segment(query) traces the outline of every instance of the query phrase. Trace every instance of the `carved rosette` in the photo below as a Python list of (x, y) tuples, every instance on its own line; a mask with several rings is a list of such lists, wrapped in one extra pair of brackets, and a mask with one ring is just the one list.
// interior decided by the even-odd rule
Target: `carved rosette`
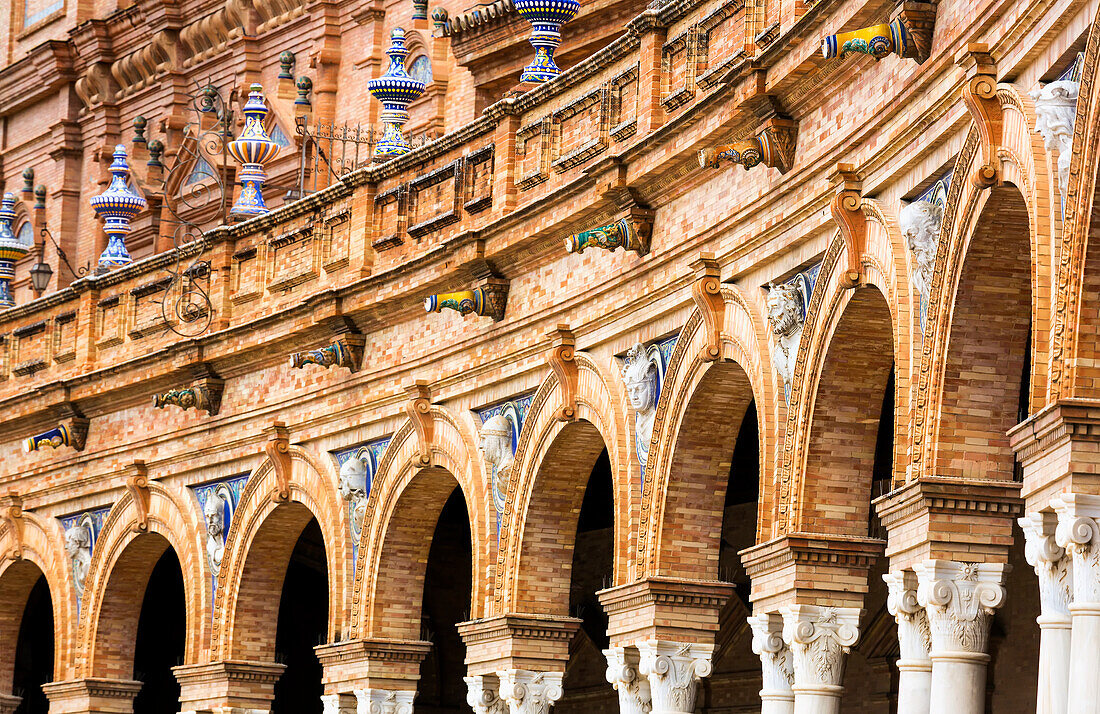
[(202, 382), (183, 389), (172, 389), (153, 396), (153, 406), (158, 409), (167, 406), (177, 406), (184, 410), (194, 408), (199, 411), (205, 411), (211, 416), (217, 415), (220, 409), (223, 387), (223, 382), (219, 379), (207, 379)]
[(527, 670), (510, 669), (498, 672), (499, 682), (499, 695), (508, 705), (510, 714), (548, 714), (551, 708), (563, 695), (562, 681), (563, 673), (536, 672)]
[(1072, 598), (1074, 604), (1100, 604), (1100, 496), (1069, 493), (1051, 502), (1057, 514), (1056, 544), (1064, 549), (1072, 558)]
[(1002, 583), (1006, 566), (1002, 564), (929, 560), (914, 566), (918, 581), (917, 601), (927, 610), (931, 632), (931, 655), (934, 660), (938, 653), (955, 656), (969, 654), (986, 657), (989, 626), (993, 613), (1004, 602), (1005, 590)]
[(603, 651), (607, 661), (606, 679), (618, 693), (621, 714), (648, 714), (652, 707), (650, 685), (646, 677), (639, 673), (640, 655), (636, 649), (624, 647), (613, 647)]
[(652, 640), (637, 644), (640, 654), (639, 672), (648, 678), (654, 711), (663, 714), (694, 712), (699, 680), (710, 675), (712, 668), (713, 646), (695, 643), (683, 643)]
[(291, 367), (298, 369), (310, 364), (320, 366), (327, 369), (334, 366), (346, 368), (353, 373), (357, 372), (360, 368), (364, 351), (365, 339), (364, 335), (348, 334), (335, 339), (331, 345), (317, 349), (291, 353), (290, 358)]
[(783, 639), (783, 617), (778, 613), (768, 613), (747, 618), (747, 621), (752, 631), (752, 651), (760, 657), (762, 669), (762, 688), (760, 694), (763, 700), (775, 698), (793, 700), (792, 686), (794, 682), (793, 663), (791, 653)]
[(1069, 606), (1072, 601), (1072, 555), (1067, 554), (1066, 549), (1057, 543), (1056, 536), (1058, 516), (1052, 512), (1036, 512), (1017, 519), (1025, 535), (1025, 558), (1034, 569), (1039, 582), (1041, 616), (1045, 618), (1058, 618), (1068, 622), (1070, 618)]
[(774, 116), (767, 120), (760, 130), (753, 138), (703, 149), (698, 152), (698, 160), (701, 168), (720, 168), (723, 163), (739, 164), (747, 170), (762, 164), (785, 173), (790, 169), (793, 163), (797, 134), (797, 121), (784, 117)]
[(508, 704), (500, 698), (499, 691), (500, 684), (498, 677), (491, 675), (464, 676), (467, 687), (467, 702), (476, 714), (508, 714)]
[(918, 582), (915, 572), (906, 570), (884, 574), (883, 579), (888, 587), (887, 609), (897, 622), (901, 661), (928, 663), (931, 645), (931, 632), (926, 611), (920, 604), (917, 597)]
[(794, 605), (782, 609), (784, 622), (783, 637), (793, 655), (794, 690), (823, 691), (835, 692), (839, 690), (843, 677), (846, 655), (859, 639), (858, 629), (860, 610), (856, 608), (823, 607), (808, 605)]
[(379, 689), (360, 689), (355, 691), (357, 702), (357, 714), (413, 714), (413, 701), (416, 695), (416, 691), (399, 691)]

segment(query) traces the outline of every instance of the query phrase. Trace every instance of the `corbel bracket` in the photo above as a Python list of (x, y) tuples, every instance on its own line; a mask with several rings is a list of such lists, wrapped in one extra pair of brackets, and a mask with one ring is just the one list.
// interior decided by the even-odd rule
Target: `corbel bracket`
[(277, 503), (283, 503), (288, 501), (290, 496), (290, 485), (292, 466), (292, 460), (289, 453), (289, 431), (284, 422), (276, 420), (271, 426), (264, 429), (269, 438), (265, 446), (265, 453), (273, 465), (276, 479), (276, 486), (271, 499)]
[(706, 361), (715, 361), (721, 356), (721, 332), (725, 315), (725, 302), (721, 293), (720, 274), (718, 262), (712, 253), (703, 253), (690, 264), (695, 276), (691, 291), (694, 300), (703, 319), (707, 334), (707, 341), (700, 357)]
[(290, 364), (292, 368), (298, 369), (310, 364), (317, 365), (327, 369), (334, 366), (346, 368), (353, 373), (357, 372), (361, 367), (365, 346), (365, 336), (361, 334), (347, 333), (336, 337), (330, 345), (321, 348), (292, 353), (290, 357)]
[(591, 228), (570, 235), (564, 240), (567, 253), (582, 253), (588, 248), (596, 247), (609, 251), (614, 251), (621, 248), (643, 255), (649, 251), (654, 211), (635, 204), (627, 209), (626, 215), (611, 223)]
[(576, 419), (576, 397), (579, 387), (579, 372), (575, 359), (576, 340), (568, 325), (561, 324), (547, 334), (552, 344), (547, 356), (547, 360), (558, 380), (562, 396), (562, 403), (557, 414), (558, 421), (572, 421)]
[(165, 392), (153, 396), (153, 404), (154, 408), (163, 408), (167, 406), (177, 406), (184, 410), (192, 408), (202, 411), (206, 411), (209, 416), (215, 416), (219, 413), (224, 386), (224, 381), (216, 376), (213, 371), (199, 364), (193, 370), (197, 378), (189, 387), (171, 389)]
[(972, 184), (979, 188), (990, 188), (1001, 181), (1000, 159), (996, 156), (1003, 139), (1003, 111), (996, 93), (996, 66), (986, 44), (971, 43), (956, 55), (956, 64), (964, 70), (967, 78), (962, 90), (962, 97), (973, 120), (979, 131), (982, 150), (982, 165), (969, 176)]
[(24, 439), (23, 446), (25, 452), (34, 452), (47, 448), (59, 448), (63, 446), (69, 446), (78, 451), (82, 451), (85, 447), (88, 431), (89, 421), (81, 416), (72, 416), (59, 422), (54, 428)]
[(425, 298), (424, 306), (427, 313), (439, 313), (445, 308), (454, 310), (465, 316), (471, 315), (491, 317), (496, 322), (504, 318), (509, 288), (509, 280), (497, 277), (488, 277), (482, 279), (477, 287), (471, 290), (437, 294), (433, 294)]
[(838, 188), (830, 206), (832, 218), (839, 226), (848, 257), (848, 265), (841, 279), (841, 287), (852, 288), (859, 286), (862, 275), (862, 259), (866, 238), (866, 218), (862, 208), (862, 190), (861, 177), (852, 164), (839, 163), (831, 180)]
[(919, 64), (923, 64), (930, 56), (934, 28), (936, 20), (937, 4), (933, 2), (914, 2), (904, 1), (897, 4), (890, 17), (892, 26), (896, 27), (898, 23), (903, 27), (906, 35), (904, 49), (901, 56), (913, 59)]
[(132, 528), (135, 533), (148, 533), (148, 524), (150, 505), (150, 495), (148, 473), (144, 460), (135, 460), (126, 470), (126, 486), (132, 498), (137, 514), (137, 519)]
[(797, 121), (782, 116), (774, 115), (765, 120), (755, 136), (749, 139), (704, 149), (698, 151), (698, 159), (701, 168), (719, 168), (723, 162), (727, 162), (741, 165), (747, 170), (761, 164), (778, 170), (785, 174), (793, 165), (797, 134)]
[(24, 528), (23, 509), (23, 501), (17, 493), (11, 492), (0, 498), (0, 520), (7, 522), (9, 534), (13, 542), (12, 548), (0, 556), (0, 564), (8, 559), (19, 560), (23, 558)]
[(431, 412), (431, 390), (429, 384), (426, 380), (416, 380), (414, 384), (407, 386), (405, 390), (408, 397), (405, 407), (407, 413), (416, 431), (418, 440), (418, 460), (421, 466), (428, 466), (431, 462), (431, 447), (434, 437), (434, 422)]

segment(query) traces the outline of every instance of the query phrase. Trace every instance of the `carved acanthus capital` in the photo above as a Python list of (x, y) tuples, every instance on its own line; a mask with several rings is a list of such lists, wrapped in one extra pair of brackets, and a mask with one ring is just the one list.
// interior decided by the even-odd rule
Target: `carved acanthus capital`
[(1072, 601), (1072, 556), (1067, 554), (1065, 548), (1057, 543), (1056, 536), (1058, 517), (1056, 513), (1049, 511), (1031, 513), (1017, 520), (1025, 535), (1025, 558), (1034, 569), (1039, 581), (1041, 612), (1042, 617), (1057, 617), (1069, 621), (1069, 606)]
[(317, 349), (291, 353), (290, 358), (291, 368), (300, 368), (310, 364), (321, 366), (327, 369), (333, 366), (347, 368), (350, 372), (355, 373), (360, 369), (365, 347), (365, 335), (348, 333), (338, 337), (328, 346)]
[(500, 683), (498, 677), (494, 675), (479, 675), (463, 677), (467, 687), (467, 702), (476, 714), (508, 714), (508, 704), (500, 698), (499, 691)]
[(579, 387), (579, 371), (575, 360), (576, 340), (568, 325), (561, 324), (547, 336), (551, 339), (551, 348), (547, 356), (547, 360), (558, 380), (562, 401), (557, 417), (561, 421), (573, 421), (576, 417), (576, 397)]
[(416, 691), (399, 691), (379, 689), (359, 689), (355, 691), (358, 714), (413, 714), (413, 701), (416, 695)]
[(840, 282), (843, 287), (853, 288), (858, 286), (863, 273), (862, 259), (866, 243), (866, 217), (862, 208), (862, 185), (861, 176), (853, 164), (839, 163), (831, 179), (836, 188), (836, 193), (830, 207), (832, 217), (840, 229), (841, 235), (845, 243), (847, 256), (847, 268)]
[(783, 639), (783, 616), (778, 613), (767, 613), (749, 617), (747, 621), (752, 631), (752, 651), (760, 657), (762, 669), (762, 686), (761, 695), (765, 700), (777, 696), (785, 698), (793, 697), (792, 688), (794, 677), (792, 654)]
[(725, 301), (721, 292), (720, 268), (712, 253), (703, 253), (690, 265), (695, 275), (695, 280), (692, 285), (692, 297), (703, 318), (707, 333), (707, 343), (701, 356), (706, 361), (715, 361), (721, 356), (721, 330), (724, 322), (725, 310)]
[(988, 188), (998, 183), (1001, 175), (999, 159), (997, 153), (1002, 144), (1003, 128), (1003, 111), (996, 93), (996, 66), (986, 44), (971, 43), (956, 55), (955, 61), (966, 73), (966, 80), (962, 92), (962, 97), (980, 134), (982, 150), (982, 165), (971, 175), (970, 180), (977, 188)]
[(784, 622), (783, 637), (793, 655), (794, 684), (798, 688), (830, 689), (839, 687), (842, 683), (846, 655), (859, 639), (859, 624), (860, 608), (823, 607), (810, 605), (794, 605), (781, 609)]
[(1073, 604), (1078, 605), (1100, 605), (1100, 496), (1068, 493), (1050, 503), (1057, 514), (1056, 543), (1067, 551), (1072, 557)]
[(648, 679), (639, 673), (640, 655), (636, 648), (628, 647), (613, 647), (603, 651), (607, 661), (606, 679), (618, 693), (621, 714), (648, 714), (652, 709), (650, 686)]
[(713, 669), (713, 645), (652, 640), (637, 644), (640, 655), (639, 672), (647, 677), (649, 682), (653, 709), (659, 712), (694, 712), (699, 680), (710, 675)]
[(321, 696), (323, 710), (323, 714), (357, 714), (357, 706), (354, 702), (348, 701), (351, 697), (339, 694), (330, 694)]
[(1004, 601), (1005, 593), (1003, 579), (1006, 568), (1004, 564), (931, 560), (913, 565), (918, 581), (917, 601), (927, 610), (931, 632), (931, 654), (971, 654), (985, 657), (991, 617)]
[(552, 707), (563, 695), (562, 681), (564, 674), (559, 672), (537, 672), (526, 670), (510, 669), (498, 672), (499, 685), (499, 695), (508, 705), (510, 714), (548, 714)]
[(916, 661), (925, 662), (929, 659), (929, 653), (931, 646), (931, 633), (926, 611), (920, 604), (917, 597), (918, 582), (915, 572), (908, 570), (884, 574), (883, 579), (888, 587), (887, 609), (897, 622), (901, 660), (912, 662)]
[(408, 397), (405, 408), (418, 437), (418, 458), (421, 465), (428, 466), (431, 461), (431, 446), (434, 436), (434, 420), (431, 413), (431, 388), (426, 380), (416, 380), (414, 384), (406, 386), (405, 390)]

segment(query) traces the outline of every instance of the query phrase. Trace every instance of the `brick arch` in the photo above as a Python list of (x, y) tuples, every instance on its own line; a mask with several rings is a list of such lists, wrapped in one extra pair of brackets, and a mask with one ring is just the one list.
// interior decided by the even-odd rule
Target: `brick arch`
[(523, 426), (508, 486), (508, 494), (502, 519), (496, 574), (495, 613), (528, 611), (564, 613), (568, 606), (569, 573), (580, 507), (591, 471), (603, 448), (608, 450), (613, 480), (615, 533), (614, 578), (617, 585), (633, 577), (629, 561), (632, 538), (632, 491), (638, 479), (627, 450), (632, 447), (633, 433), (627, 431), (624, 394), (610, 386), (605, 374), (587, 354), (576, 352), (575, 358), (579, 374), (575, 419), (569, 422), (558, 421), (557, 415), (563, 396), (556, 375), (549, 375), (537, 391)]
[[(418, 436), (410, 421), (405, 421), (391, 439), (376, 473), (366, 507), (353, 592), (352, 620), (354, 636), (398, 636), (390, 633), (400, 630), (404, 639), (419, 639), (419, 613), (423, 597), (411, 593), (421, 593), (430, 544), (441, 510), (456, 486), (462, 489), (471, 530), (473, 571), (470, 611), (472, 620), (483, 616), (483, 602), (489, 587), (481, 573), (491, 557), (492, 537), (488, 514), (491, 510), (487, 485), (476, 458), (472, 440), (463, 426), (444, 408), (434, 404), (430, 412), (433, 422), (430, 462), (426, 465), (421, 462)], [(395, 621), (394, 612), (407, 618), (414, 612), (418, 615), (410, 621), (416, 626)]]
[(185, 659), (194, 663), (201, 655), (206, 636), (210, 598), (209, 573), (202, 547), (202, 526), (197, 509), (186, 496), (176, 489), (150, 480), (147, 531), (137, 531), (138, 509), (131, 492), (126, 492), (112, 507), (97, 538), (85, 582), (76, 647), (78, 676), (130, 679), (132, 675), (134, 648), (143, 595), (154, 566), (166, 550), (171, 548), (179, 560), (184, 582), (186, 622)]
[(1051, 341), (1050, 377), (1050, 401), (1064, 397), (1095, 398), (1100, 395), (1100, 316), (1094, 307), (1100, 299), (1100, 242), (1095, 238), (1100, 222), (1100, 105), (1100, 9), (1091, 26), (1081, 66), (1081, 79), (1074, 126), (1073, 149), (1068, 183), (1062, 234), (1055, 251), (1057, 258)]
[[(21, 519), (23, 524), (19, 557), (11, 557), (16, 546), (16, 539), (7, 526), (0, 526), (0, 555), (4, 559), (0, 563), (0, 642), (16, 643), (27, 598), (39, 575), (46, 577), (51, 597), (54, 627), (54, 681), (62, 680), (71, 675), (72, 653), (71, 647), (76, 603), (69, 568), (62, 545), (63, 535), (56, 519), (40, 519), (34, 513), (23, 512)], [(10, 694), (14, 669), (14, 647), (0, 647), (0, 694)]]
[(299, 536), (311, 519), (317, 520), (323, 535), (329, 588), (329, 629), (326, 639), (331, 642), (346, 622), (345, 594), (350, 562), (349, 526), (343, 504), (338, 495), (335, 466), (315, 458), (302, 448), (292, 445), (287, 453), (290, 460), (289, 497), (285, 502), (276, 501), (278, 486), (274, 464), (267, 458), (250, 473), (226, 536), (225, 552), (218, 577), (219, 584), (211, 628), (211, 659), (248, 659), (267, 662), (272, 659), (280, 598), (272, 595), (279, 593), (290, 557)]
[[(654, 435), (643, 489), (639, 545), (639, 574), (705, 579), (715, 579), (727, 478), (735, 440), (750, 400), (755, 399), (759, 418), (761, 496), (768, 492), (774, 474), (775, 410), (786, 406), (776, 399), (775, 377), (767, 357), (765, 319), (753, 312), (737, 288), (724, 287), (725, 317), (721, 330), (722, 353), (718, 361), (707, 361), (702, 356), (708, 333), (697, 309), (686, 322), (670, 358), (654, 423)], [(761, 500), (760, 517), (770, 513), (770, 504)]]

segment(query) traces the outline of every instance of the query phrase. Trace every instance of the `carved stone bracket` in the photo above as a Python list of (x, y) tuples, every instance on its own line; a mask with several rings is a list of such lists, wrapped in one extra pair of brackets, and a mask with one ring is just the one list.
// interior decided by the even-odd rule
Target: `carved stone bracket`
[(273, 465), (277, 484), (272, 497), (273, 501), (280, 503), (288, 501), (290, 496), (290, 486), (292, 462), (289, 452), (289, 431), (284, 422), (276, 420), (271, 426), (264, 429), (264, 433), (268, 435), (269, 439), (265, 446), (265, 453)]
[(906, 35), (906, 47), (902, 56), (914, 59), (919, 64), (923, 64), (930, 56), (933, 35), (936, 18), (936, 2), (913, 2), (905, 1), (897, 4), (891, 16), (891, 24), (899, 22), (904, 28)]
[(158, 409), (167, 406), (177, 406), (184, 410), (192, 408), (207, 412), (209, 416), (215, 416), (219, 413), (224, 385), (223, 380), (211, 375), (201, 377), (189, 387), (169, 390), (153, 396), (153, 406)]
[(648, 253), (650, 241), (654, 211), (636, 205), (629, 208), (627, 215), (613, 222), (569, 235), (565, 240), (566, 251), (570, 253), (582, 253), (588, 248), (595, 247), (610, 251), (623, 248), (641, 255)]
[(966, 72), (966, 81), (962, 90), (962, 97), (973, 120), (979, 131), (982, 150), (982, 164), (970, 177), (971, 183), (980, 188), (987, 188), (999, 183), (1001, 174), (1000, 163), (997, 153), (1003, 141), (1003, 111), (996, 93), (996, 66), (986, 44), (971, 43), (956, 55), (955, 62)]
[(27, 438), (23, 442), (24, 451), (30, 453), (46, 448), (59, 448), (63, 446), (69, 446), (78, 451), (82, 451), (85, 446), (90, 422), (86, 419), (78, 416), (74, 416), (60, 422), (54, 428)]
[(434, 435), (434, 423), (431, 413), (431, 392), (428, 382), (424, 380), (419, 380), (405, 388), (408, 399), (405, 409), (417, 433), (419, 448), (419, 463), (425, 467), (431, 463), (431, 445)]
[(838, 188), (830, 207), (832, 217), (839, 227), (846, 246), (848, 264), (844, 275), (841, 280), (841, 285), (846, 288), (858, 287), (863, 274), (862, 261), (866, 238), (866, 218), (862, 208), (862, 188), (861, 177), (852, 164), (839, 163), (831, 179)]
[(355, 373), (360, 369), (364, 352), (366, 338), (363, 334), (346, 333), (336, 338), (330, 345), (317, 349), (291, 353), (290, 358), (291, 368), (300, 368), (310, 364), (321, 366), (327, 369), (333, 366), (347, 368), (350, 372)]
[(503, 278), (491, 277), (483, 280), (481, 285), (471, 290), (429, 295), (423, 302), (427, 313), (438, 313), (444, 308), (455, 310), (464, 316), (473, 315), (490, 317), (497, 322), (504, 318), (509, 288), (509, 281)]
[(568, 325), (561, 324), (547, 335), (553, 343), (547, 356), (547, 360), (558, 380), (562, 396), (562, 404), (559, 408), (557, 418), (561, 421), (573, 421), (576, 417), (576, 397), (579, 387), (579, 372), (575, 359), (576, 340)]
[(703, 360), (716, 361), (721, 356), (721, 330), (724, 322), (725, 310), (725, 302), (721, 292), (720, 272), (717, 260), (712, 253), (704, 253), (690, 264), (696, 278), (692, 285), (691, 294), (703, 318), (707, 333), (707, 342), (702, 355)]
[(556, 672), (538, 672), (514, 669), (497, 672), (500, 682), (499, 695), (508, 704), (511, 714), (548, 714), (551, 708), (563, 695), (562, 681), (564, 673)]
[(699, 680), (710, 675), (713, 668), (713, 645), (697, 643), (680, 643), (654, 640), (638, 643), (640, 655), (639, 671), (648, 678), (654, 712), (694, 712)]
[(0, 520), (7, 524), (7, 528), (10, 538), (13, 542), (11, 549), (5, 553), (0, 553), (0, 564), (8, 559), (19, 560), (23, 558), (23, 536), (24, 532), (23, 503), (22, 498), (13, 491), (0, 498)]
[(796, 690), (839, 696), (839, 690), (843, 677), (846, 655), (859, 639), (858, 628), (860, 609), (848, 607), (824, 607), (809, 605), (793, 605), (782, 609), (784, 624), (783, 637), (793, 655), (794, 686)]
[(150, 497), (148, 473), (144, 460), (135, 460), (126, 470), (126, 487), (132, 497), (137, 514), (136, 522), (133, 527), (134, 532), (143, 533), (148, 531), (148, 522), (150, 506)]
[(931, 656), (933, 660), (943, 655), (976, 654), (984, 655), (987, 651), (989, 628), (993, 613), (1003, 603), (1005, 595), (1003, 579), (1007, 567), (1003, 564), (931, 560), (913, 565), (918, 581), (917, 599), (927, 612), (931, 633)]
[(628, 647), (613, 647), (603, 651), (607, 661), (606, 679), (618, 693), (620, 714), (648, 714), (652, 707), (650, 685), (647, 678), (640, 674), (640, 655), (636, 648)]
[(744, 140), (700, 150), (698, 154), (700, 168), (719, 168), (723, 162), (742, 165), (747, 170), (761, 164), (776, 169), (785, 174), (792, 167), (797, 136), (797, 122), (789, 118), (776, 115), (767, 119), (754, 137)]

